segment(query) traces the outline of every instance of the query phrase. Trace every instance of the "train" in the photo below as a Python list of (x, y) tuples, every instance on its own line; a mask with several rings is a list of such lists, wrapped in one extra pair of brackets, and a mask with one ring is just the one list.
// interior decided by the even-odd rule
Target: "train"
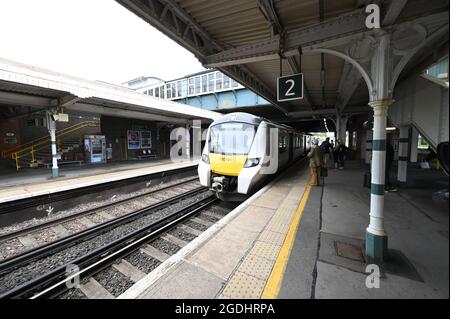
[(208, 129), (204, 146), (198, 168), (198, 174), (201, 185), (205, 186), (215, 193), (216, 197), (224, 201), (242, 201), (259, 188), (265, 182), (284, 168), (309, 152), (313, 136), (298, 131), (286, 125), (277, 123), (251, 114), (240, 112), (235, 112), (224, 115), (212, 122)]

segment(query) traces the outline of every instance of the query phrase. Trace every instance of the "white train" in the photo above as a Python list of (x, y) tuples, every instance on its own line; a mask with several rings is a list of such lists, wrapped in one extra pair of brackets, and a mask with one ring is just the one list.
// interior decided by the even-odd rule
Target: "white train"
[(206, 141), (198, 168), (198, 173), (201, 184), (210, 188), (220, 200), (239, 201), (244, 199), (255, 190), (268, 178), (293, 161), (304, 155), (309, 151), (311, 144), (311, 136), (297, 131), (285, 125), (279, 124), (260, 117), (245, 113), (230, 113), (214, 121), (208, 129)]

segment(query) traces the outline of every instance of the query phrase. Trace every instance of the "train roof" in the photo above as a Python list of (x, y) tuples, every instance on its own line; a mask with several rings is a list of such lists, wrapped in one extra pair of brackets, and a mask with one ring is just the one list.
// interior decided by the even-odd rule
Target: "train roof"
[(214, 121), (211, 125), (212, 126), (214, 125), (232, 121), (233, 122), (240, 122), (258, 125), (263, 121), (273, 125), (279, 128), (283, 128), (289, 130), (294, 130), (292, 127), (282, 124), (274, 122), (265, 118), (253, 115), (248, 113), (242, 112), (235, 112), (227, 114), (226, 114), (219, 118)]

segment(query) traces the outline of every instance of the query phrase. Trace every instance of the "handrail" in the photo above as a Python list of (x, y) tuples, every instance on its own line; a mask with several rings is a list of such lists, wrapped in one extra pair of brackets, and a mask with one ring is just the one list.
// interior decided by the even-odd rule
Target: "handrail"
[[(15, 147), (11, 149), (2, 152), (2, 157), (5, 158), (11, 156), (9, 155), (17, 154), (20, 159), (22, 153), (27, 153), (34, 147), (35, 151), (42, 148), (41, 146), (49, 142), (50, 138), (49, 136), (45, 136), (34, 140)], [(59, 138), (66, 135), (70, 134), (82, 128), (90, 126), (99, 126), (101, 122), (97, 121), (92, 120), (81, 122), (69, 127), (60, 130), (56, 133), (56, 137)]]

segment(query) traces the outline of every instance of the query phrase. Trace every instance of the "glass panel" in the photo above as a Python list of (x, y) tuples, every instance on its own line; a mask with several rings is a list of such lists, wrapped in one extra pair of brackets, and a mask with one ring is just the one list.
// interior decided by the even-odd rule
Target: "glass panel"
[(195, 94), (199, 94), (200, 92), (201, 87), (200, 78), (198, 75), (196, 78), (195, 76)]
[(149, 95), (153, 96), (154, 92), (153, 94), (153, 89), (150, 89), (149, 91)]
[(175, 98), (176, 96), (176, 83), (174, 82), (171, 83), (171, 88), (172, 98)]
[(228, 123), (218, 124), (211, 127), (210, 132), (210, 137), (209, 141), (211, 154), (212, 153), (230, 155), (244, 154), (248, 153), (252, 144), (256, 129), (255, 126), (247, 123), (230, 122)]
[(182, 95), (182, 83), (181, 81), (177, 81), (177, 97), (181, 97)]
[(171, 90), (171, 86), (169, 82), (166, 86), (166, 88), (167, 98), (169, 98), (169, 100), (172, 96)]
[(234, 88), (238, 87), (239, 85), (239, 83), (234, 80), (231, 80), (232, 86)]
[(187, 85), (188, 81), (185, 79), (183, 80), (182, 81), (182, 97), (186, 97), (188, 92), (187, 89)]
[(164, 86), (161, 86), (160, 89), (160, 94), (161, 98), (165, 98)]
[(209, 92), (213, 92), (214, 90), (214, 73), (210, 73), (209, 75), (208, 73), (208, 90)]
[(190, 78), (189, 81), (189, 93), (187, 94), (191, 95), (194, 94), (194, 78)]
[(223, 88), (226, 89), (230, 88), (230, 78), (228, 76), (224, 75), (223, 76)]
[(207, 92), (208, 86), (207, 75), (203, 75), (201, 78), (202, 84), (202, 93), (203, 93)]
[(155, 89), (155, 97), (159, 97), (160, 96), (159, 92), (160, 94), (159, 88), (160, 87), (156, 88)]
[(216, 90), (221, 90), (222, 88), (222, 74), (220, 72), (216, 72)]

